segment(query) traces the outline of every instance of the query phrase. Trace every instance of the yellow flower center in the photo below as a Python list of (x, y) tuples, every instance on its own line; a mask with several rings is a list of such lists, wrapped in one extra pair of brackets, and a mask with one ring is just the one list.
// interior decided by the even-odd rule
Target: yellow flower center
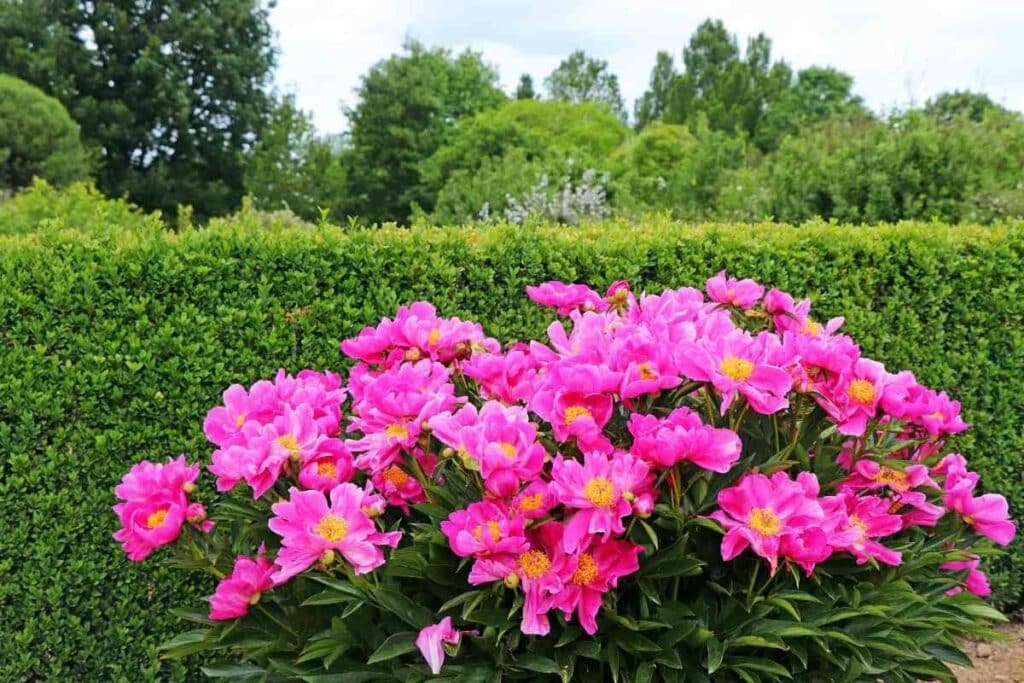
[(235, 417), (234, 423), (236, 428), (241, 428), (243, 425), (247, 416), (244, 412)]
[(337, 470), (335, 464), (329, 461), (322, 461), (317, 464), (316, 472), (319, 477), (334, 479), (337, 474)]
[(907, 476), (905, 472), (889, 467), (882, 467), (873, 477), (874, 481), (887, 486), (897, 491), (908, 491), (910, 487), (907, 480)]
[(520, 555), (518, 559), (518, 564), (528, 578), (535, 579), (542, 577), (546, 574), (550, 567), (550, 560), (543, 552), (536, 550), (530, 550)]
[(542, 504), (542, 494), (538, 493), (528, 495), (521, 498), (518, 505), (520, 511), (527, 512), (538, 509)]
[(275, 442), (287, 450), (291, 458), (296, 459), (300, 454), (299, 449), (299, 445), (296, 438), (290, 434), (285, 434), (278, 437)]
[(168, 515), (168, 509), (164, 508), (156, 511), (148, 515), (146, 522), (146, 527), (151, 530), (163, 525)]
[(822, 333), (822, 328), (820, 324), (807, 317), (805, 320), (801, 329), (801, 333), (816, 337)]
[(583, 492), (586, 499), (596, 506), (601, 507), (611, 507), (616, 501), (613, 483), (608, 479), (604, 477), (596, 477), (591, 479), (585, 484)]
[(652, 368), (650, 363), (645, 362), (638, 365), (638, 371), (640, 378), (644, 380), (652, 380), (657, 379), (658, 375)]
[(943, 414), (938, 411), (936, 411), (925, 416), (935, 420), (943, 420), (944, 418)]
[(851, 527), (857, 529), (862, 539), (867, 533), (867, 524), (861, 520), (858, 516), (854, 515), (849, 515), (849, 523)]
[(778, 534), (781, 529), (781, 522), (777, 515), (771, 510), (767, 508), (755, 508), (750, 511), (748, 522), (748, 526), (755, 531), (764, 536), (772, 536)]
[(847, 391), (848, 396), (854, 401), (863, 405), (869, 405), (875, 401), (876, 395), (875, 387), (870, 381), (863, 379), (856, 379), (850, 382)]
[(598, 576), (598, 566), (592, 555), (588, 553), (584, 553), (579, 558), (578, 566), (571, 579), (571, 582), (576, 585), (586, 585), (594, 581)]
[(397, 487), (403, 486), (409, 479), (409, 475), (402, 469), (396, 465), (392, 465), (385, 470), (383, 474), (384, 480)]
[(432, 346), (436, 346), (439, 342), (441, 337), (441, 333), (439, 329), (435, 328), (430, 330), (428, 335), (427, 340), (428, 345)]
[(516, 448), (512, 443), (508, 442), (501, 442), (497, 445), (499, 445), (503, 452), (506, 457), (510, 459), (514, 459), (517, 453)]
[(586, 417), (592, 417), (592, 414), (588, 408), (578, 405), (574, 405), (567, 408), (565, 412), (565, 421), (568, 426), (578, 419)]
[(347, 536), (349, 523), (344, 519), (334, 514), (329, 514), (324, 516), (314, 529), (315, 533), (327, 542), (334, 543), (341, 541)]
[(492, 543), (497, 543), (501, 537), (499, 522), (491, 520), (482, 525), (478, 525), (474, 530), (473, 535), (478, 542), (482, 541), (483, 531), (485, 527), (489, 532)]
[(395, 423), (388, 426), (385, 430), (385, 436), (391, 438), (396, 438), (403, 439), (408, 438), (409, 434), (408, 428), (405, 423)]
[(754, 369), (754, 365), (751, 361), (733, 356), (726, 356), (720, 363), (720, 371), (727, 376), (735, 381), (744, 381), (750, 377)]

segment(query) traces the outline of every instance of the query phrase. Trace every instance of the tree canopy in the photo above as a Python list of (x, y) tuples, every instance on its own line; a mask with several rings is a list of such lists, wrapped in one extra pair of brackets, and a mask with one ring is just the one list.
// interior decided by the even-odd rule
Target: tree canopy
[(554, 100), (572, 103), (593, 102), (604, 106), (625, 121), (626, 116), (624, 104), (619, 88), (617, 76), (610, 71), (606, 61), (590, 57), (581, 50), (576, 50), (559, 64), (557, 68), (546, 78), (545, 85), (549, 97)]

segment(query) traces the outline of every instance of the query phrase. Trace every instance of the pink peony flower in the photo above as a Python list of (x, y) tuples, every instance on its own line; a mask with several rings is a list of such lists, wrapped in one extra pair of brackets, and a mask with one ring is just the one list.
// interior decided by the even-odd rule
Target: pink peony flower
[(277, 567), (264, 556), (265, 548), (261, 545), (257, 557), (253, 559), (243, 555), (237, 556), (232, 573), (220, 581), (214, 593), (210, 598), (210, 611), (209, 618), (213, 620), (225, 620), (238, 618), (246, 615), (250, 606), (257, 604), (262, 594), (272, 589), (275, 584), (271, 577)]
[(737, 434), (731, 430), (704, 425), (697, 414), (685, 407), (676, 408), (665, 420), (651, 415), (632, 414), (627, 426), (634, 439), (630, 452), (654, 467), (667, 468), (687, 460), (704, 469), (720, 473), (728, 472), (740, 457), (741, 443)]
[(318, 490), (327, 493), (337, 485), (350, 480), (354, 471), (352, 458), (342, 442), (332, 439), (329, 448), (320, 449), (325, 452), (304, 464), (298, 473), (298, 482), (305, 488)]
[(222, 449), (245, 440), (241, 430), (248, 420), (261, 424), (271, 421), (280, 409), (280, 400), (275, 386), (270, 382), (263, 380), (255, 383), (248, 392), (243, 386), (236, 384), (229, 387), (223, 394), (224, 405), (212, 408), (206, 417), (203, 426), (204, 433), (209, 440)]
[(565, 441), (574, 436), (581, 450), (596, 450), (607, 451), (611, 449), (611, 444), (603, 432), (603, 428), (611, 417), (613, 409), (613, 399), (609, 395), (559, 392), (553, 394), (549, 392), (539, 392), (531, 403), (531, 409), (551, 424), (555, 438), (560, 441)]
[(487, 399), (498, 400), (508, 404), (526, 401), (534, 392), (534, 383), (537, 375), (538, 363), (530, 352), (530, 347), (522, 343), (512, 345), (505, 353), (475, 353), (466, 361), (461, 364), (461, 371), (480, 385), (481, 393)]
[(482, 557), (494, 555), (517, 555), (524, 552), (529, 546), (524, 533), (525, 519), (517, 514), (512, 514), (501, 505), (491, 501), (481, 501), (470, 505), (467, 509), (453, 512), (440, 526), (442, 533), (448, 538), (450, 547), (455, 554), (461, 557)]
[(958, 513), (966, 524), (972, 527), (974, 531), (1000, 545), (1008, 545), (1015, 535), (1015, 524), (1009, 519), (1008, 503), (1001, 494), (985, 494), (975, 497), (973, 493), (975, 482), (969, 479), (962, 479), (952, 489), (947, 491), (943, 498), (943, 502), (948, 509)]
[[(824, 512), (816, 497), (817, 482), (811, 474), (794, 481), (784, 472), (778, 472), (769, 477), (760, 473), (744, 475), (737, 486), (724, 489), (718, 494), (717, 502), (722, 509), (710, 515), (725, 527), (727, 532), (722, 542), (721, 554), (724, 560), (731, 560), (749, 547), (758, 555), (768, 560), (773, 575), (777, 569), (779, 557), (787, 555), (782, 543), (788, 538), (801, 535), (806, 529), (820, 529), (825, 518)], [(808, 486), (816, 493), (809, 496)]]
[(631, 502), (639, 495), (650, 492), (652, 481), (647, 464), (628, 453), (616, 453), (611, 456), (596, 452), (584, 453), (583, 463), (557, 456), (551, 466), (551, 477), (560, 502), (575, 511), (565, 525), (564, 537), (565, 551), (571, 553), (576, 551), (589, 534), (622, 534), (625, 530), (622, 520), (632, 512)]
[(177, 539), (186, 520), (203, 531), (209, 531), (212, 527), (201, 504), (188, 502), (188, 492), (193, 491), (200, 469), (198, 464), (188, 465), (183, 455), (160, 465), (145, 460), (133, 466), (114, 490), (119, 502), (112, 507), (119, 519), (121, 527), (113, 534), (114, 539), (120, 542), (124, 551), (132, 561), (142, 561), (155, 549), (173, 542)]
[(761, 298), (765, 291), (763, 286), (750, 279), (738, 280), (734, 278), (727, 277), (726, 271), (722, 270), (715, 276), (707, 280), (706, 289), (709, 298), (714, 302), (731, 305), (744, 309), (753, 307)]
[(445, 617), (438, 623), (421, 629), (416, 640), (416, 645), (426, 661), (433, 675), (438, 675), (441, 671), (445, 656), (445, 644), (450, 645), (457, 649), (461, 641), (462, 634), (476, 633), (472, 631), (462, 631), (455, 629), (452, 625), (450, 617)]
[(533, 301), (549, 308), (555, 308), (559, 315), (565, 316), (576, 310), (593, 311), (602, 311), (608, 309), (608, 303), (595, 291), (583, 284), (568, 284), (557, 281), (549, 281), (536, 286), (530, 286), (526, 288), (527, 296)]
[(788, 407), (786, 396), (791, 387), (793, 380), (786, 371), (767, 362), (767, 346), (774, 337), (768, 333), (753, 337), (738, 328), (705, 338), (697, 342), (680, 344), (676, 353), (676, 364), (682, 374), (694, 380), (711, 383), (722, 396), (721, 413), (725, 414), (738, 393), (748, 400), (752, 409), (761, 414), (772, 414)]
[[(947, 571), (959, 571), (968, 570), (964, 582), (964, 587), (969, 592), (980, 597), (988, 597), (991, 593), (991, 588), (986, 574), (978, 569), (981, 560), (975, 555), (970, 560), (953, 561), (942, 564), (938, 568)], [(945, 591), (947, 596), (955, 595), (963, 590), (958, 586)]]
[(638, 556), (644, 551), (642, 546), (616, 539), (597, 540), (596, 536), (592, 542), (587, 544), (565, 564), (562, 580), (564, 588), (553, 596), (553, 607), (561, 610), (568, 621), (576, 611), (579, 623), (588, 634), (593, 635), (597, 632), (596, 616), (602, 604), (604, 594), (616, 587), (619, 578), (635, 573), (639, 570)]
[(901, 553), (890, 549), (874, 539), (889, 536), (902, 530), (903, 524), (899, 516), (890, 512), (891, 501), (874, 496), (858, 497), (850, 493), (820, 499), (826, 515), (835, 525), (829, 532), (828, 541), (833, 548), (845, 551), (853, 555), (858, 564), (863, 564), (872, 559), (893, 566), (899, 565), (902, 559)]
[(282, 547), (276, 559), (279, 568), (273, 575), (273, 580), (279, 584), (304, 571), (318, 561), (330, 562), (336, 550), (351, 564), (357, 574), (364, 574), (382, 565), (385, 560), (380, 546), (396, 547), (402, 532), (379, 532), (373, 521), (363, 509), (370, 493), (350, 483), (343, 483), (334, 488), (328, 496), (319, 491), (301, 491), (294, 488), (290, 489), (288, 500), (274, 504), (272, 508), (273, 515), (268, 524), (270, 530), (282, 537)]
[(552, 485), (542, 480), (538, 479), (532, 482), (513, 498), (511, 508), (528, 520), (539, 519), (547, 515), (558, 503), (557, 493)]

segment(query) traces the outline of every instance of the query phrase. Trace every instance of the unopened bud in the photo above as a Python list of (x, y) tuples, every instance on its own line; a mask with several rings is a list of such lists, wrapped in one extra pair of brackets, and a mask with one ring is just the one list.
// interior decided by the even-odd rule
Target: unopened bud
[(198, 525), (205, 521), (206, 517), (205, 509), (187, 517), (187, 521), (193, 525)]
[(421, 432), (428, 433), (432, 432), (432, 427), (428, 421), (424, 420), (421, 424)]
[(622, 493), (622, 498), (627, 502), (631, 503), (636, 499), (636, 495), (630, 491), (626, 491)]
[(413, 347), (406, 350), (404, 357), (406, 361), (413, 362), (418, 361), (422, 356), (420, 349), (416, 347)]
[(190, 494), (195, 491), (197, 487), (194, 482), (186, 482), (182, 485), (182, 489), (186, 494)]
[(320, 558), (320, 563), (325, 567), (330, 566), (335, 560), (335, 552), (331, 549), (326, 549), (322, 554)]
[(255, 606), (260, 601), (262, 593), (258, 592), (252, 595), (248, 601), (249, 606)]
[(518, 587), (520, 582), (518, 575), (514, 573), (509, 573), (504, 579), (504, 585), (510, 589), (514, 589)]
[(456, 452), (452, 447), (446, 447), (441, 450), (440, 456), (445, 457), (450, 457), (454, 456)]

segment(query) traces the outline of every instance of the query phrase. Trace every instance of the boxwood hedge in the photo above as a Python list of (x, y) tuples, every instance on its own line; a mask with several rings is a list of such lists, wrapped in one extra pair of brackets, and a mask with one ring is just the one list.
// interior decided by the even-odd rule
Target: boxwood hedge
[[(984, 228), (919, 223), (855, 228), (830, 225), (687, 226), (656, 219), (635, 224), (609, 223), (578, 228), (550, 227), (429, 228), (346, 231), (332, 226), (276, 231), (246, 216), (200, 231), (161, 235), (148, 231), (92, 233), (52, 230), (36, 235), (0, 237), (0, 530), (0, 679), (138, 680), (183, 677), (191, 672), (159, 662), (154, 647), (178, 627), (167, 608), (213, 589), (207, 582), (191, 584), (149, 565), (130, 566), (110, 537), (115, 521), (110, 511), (112, 488), (129, 465), (142, 457), (164, 458), (183, 451), (193, 457), (209, 457), (199, 425), (225, 385), (268, 376), (278, 368), (338, 367), (337, 341), (414, 298), (432, 299), (445, 314), (478, 319), (499, 339), (541, 336), (546, 315), (523, 297), (524, 285), (553, 278), (604, 285), (615, 279), (630, 279), (638, 290), (697, 283), (721, 268), (813, 297), (820, 315), (842, 315), (867, 352), (896, 368), (912, 367), (924, 382), (955, 392), (974, 428), (960, 440), (990, 488), (1008, 493), (1018, 515), (1024, 512), (1024, 277), (1024, 222)], [(1024, 594), (1024, 546), (1016, 544), (995, 570), (1000, 601), (1016, 607)]]

